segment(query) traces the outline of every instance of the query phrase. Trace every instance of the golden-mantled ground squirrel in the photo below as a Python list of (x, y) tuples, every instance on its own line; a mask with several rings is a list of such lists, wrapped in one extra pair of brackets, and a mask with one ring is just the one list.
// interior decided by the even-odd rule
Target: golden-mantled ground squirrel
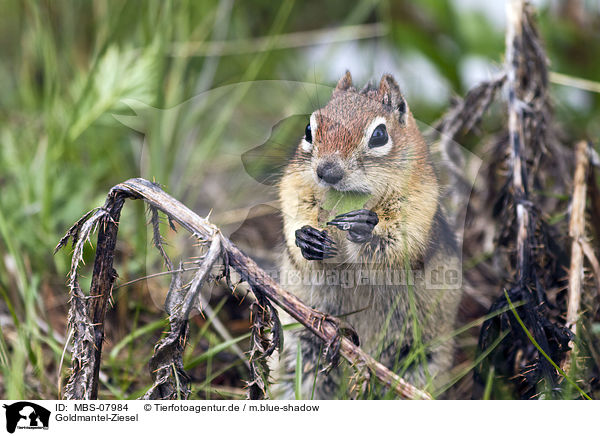
[[(343, 318), (357, 331), (362, 348), (418, 386), (432, 388), (431, 381), (451, 368), (453, 356), (452, 330), (461, 294), (459, 261), (452, 233), (441, 212), (438, 182), (429, 151), (396, 81), (389, 75), (383, 75), (378, 87), (367, 86), (361, 90), (353, 88), (351, 75), (348, 71), (340, 80), (326, 106), (312, 113), (303, 138), (281, 181), (279, 192), (284, 221), (285, 249), (281, 269), (282, 284), (306, 303), (325, 313)], [(303, 369), (303, 398), (311, 398), (317, 362), (324, 346), (307, 332), (288, 335), (280, 372), (279, 396), (292, 397), (298, 338), (301, 342)], [(324, 201), (331, 189), (340, 194), (366, 194), (364, 206), (322, 222), (321, 217)], [(345, 394), (339, 391), (342, 384), (340, 368), (329, 373), (317, 375), (314, 398), (336, 398)]]

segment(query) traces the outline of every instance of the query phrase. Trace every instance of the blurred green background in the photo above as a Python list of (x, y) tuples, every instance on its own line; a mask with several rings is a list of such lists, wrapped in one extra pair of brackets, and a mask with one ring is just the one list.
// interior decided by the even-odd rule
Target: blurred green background
[[(70, 261), (69, 250), (51, 254), (62, 234), (86, 211), (103, 203), (108, 188), (128, 178), (142, 176), (160, 182), (171, 193), (203, 215), (212, 210), (214, 223), (235, 232), (247, 214), (268, 215), (253, 206), (275, 199), (273, 187), (255, 182), (245, 171), (240, 156), (263, 142), (279, 120), (310, 111), (326, 98), (328, 88), (349, 68), (358, 86), (388, 71), (397, 77), (417, 118), (428, 125), (443, 113), (454, 95), (462, 95), (474, 84), (499, 72), (504, 50), (504, 2), (479, 0), (363, 1), (138, 1), (29, 1), (3, 0), (0, 4), (0, 250), (0, 398), (58, 398), (60, 370), (64, 376), (70, 360), (68, 350), (61, 370), (60, 364), (65, 342), (68, 292), (65, 283)], [(557, 117), (569, 137), (597, 140), (600, 133), (600, 2), (590, 1), (536, 1), (540, 33), (548, 52)], [(108, 318), (105, 362), (100, 396), (106, 398), (133, 398), (151, 383), (146, 366), (154, 342), (165, 326), (159, 300), (152, 296), (169, 282), (151, 281), (114, 291), (115, 305)], [(217, 300), (213, 306), (222, 311), (227, 326), (215, 327), (210, 319), (198, 317), (187, 355), (197, 397), (241, 397), (245, 367), (238, 356), (218, 355), (214, 348), (228, 337), (241, 338), (248, 327), (243, 305)], [(161, 269), (147, 252), (148, 241), (142, 205), (125, 207), (118, 246), (120, 283)], [(260, 222), (253, 227), (262, 239), (248, 233), (245, 241), (250, 253), (268, 260), (270, 246), (278, 241), (264, 242), (264, 234), (277, 233), (277, 226)], [(243, 85), (248, 82), (275, 80), (306, 83), (288, 93), (276, 85)], [(301, 136), (305, 118), (300, 117), (298, 132), (287, 132), (292, 144)], [(90, 246), (85, 258), (88, 265), (94, 261)]]

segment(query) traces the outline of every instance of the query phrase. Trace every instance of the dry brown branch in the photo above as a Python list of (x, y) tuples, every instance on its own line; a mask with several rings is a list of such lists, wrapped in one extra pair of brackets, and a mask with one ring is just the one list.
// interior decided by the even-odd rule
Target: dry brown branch
[[(456, 139), (459, 134), (465, 134), (472, 130), (479, 122), (495, 98), (497, 93), (505, 83), (507, 75), (503, 73), (492, 80), (481, 82), (467, 93), (464, 98), (456, 100), (454, 105), (437, 121), (433, 128), (442, 134), (440, 140), (442, 150), (446, 150), (450, 142)], [(459, 167), (463, 162), (455, 162)]]
[(463, 203), (465, 195), (469, 193), (472, 187), (472, 183), (464, 172), (466, 166), (462, 151), (457, 142), (461, 136), (468, 134), (476, 127), (496, 97), (506, 80), (506, 74), (501, 74), (492, 80), (482, 82), (468, 91), (464, 98), (455, 98), (451, 108), (434, 124), (432, 132), (428, 132), (428, 136), (431, 136), (430, 141), (439, 136), (437, 147), (440, 153), (440, 161), (449, 173), (450, 177), (444, 195), (452, 199), (451, 209), (455, 209)]
[[(189, 380), (183, 369), (183, 361), (182, 356), (189, 329), (188, 321), (175, 315), (169, 318), (170, 328), (169, 334), (156, 345), (149, 363), (150, 372), (153, 379), (153, 386), (140, 398), (145, 400), (156, 399), (187, 399), (190, 393), (189, 386)], [(170, 294), (182, 295), (182, 273), (178, 271), (173, 274), (169, 290)], [(171, 314), (168, 308), (167, 312)], [(176, 313), (174, 309), (172, 313)]]
[[(597, 167), (600, 168), (600, 158), (592, 146), (589, 147), (590, 155), (590, 166), (588, 174), (588, 195), (590, 200), (589, 204), (590, 208), (590, 223), (592, 224), (593, 234), (593, 239), (597, 241), (600, 240), (600, 188), (597, 182), (598, 178)], [(600, 275), (596, 278), (600, 281)]]
[(600, 297), (600, 263), (597, 258), (591, 245), (588, 241), (584, 240), (579, 240), (584, 254), (590, 264), (591, 265), (595, 281), (597, 295)]
[(171, 284), (167, 301), (166, 309), (170, 317), (170, 331), (166, 338), (160, 341), (155, 348), (154, 354), (150, 361), (150, 371), (155, 383), (141, 399), (187, 399), (189, 395), (188, 380), (183, 368), (183, 353), (189, 328), (188, 319), (198, 300), (200, 290), (209, 277), (209, 273), (221, 254), (220, 238), (213, 238), (201, 265), (194, 275), (192, 282), (188, 291), (184, 292), (180, 272), (174, 275)]
[[(553, 398), (560, 392), (561, 377), (549, 360), (562, 362), (573, 334), (559, 322), (553, 322), (546, 291), (556, 286), (562, 263), (562, 251), (541, 212), (542, 203), (530, 186), (545, 186), (545, 181), (538, 170), (551, 155), (557, 161), (564, 148), (557, 142), (548, 90), (547, 60), (536, 30), (531, 6), (523, 0), (513, 0), (507, 3), (507, 22), (505, 63), (508, 121), (506, 140), (498, 141), (498, 147), (506, 147), (508, 173), (499, 198), (494, 207), (500, 230), (496, 250), (498, 263), (508, 271), (502, 291), (506, 290), (511, 300), (524, 303), (516, 310), (523, 323), (522, 328), (512, 313), (504, 314), (483, 323), (479, 344), (484, 351), (501, 331), (509, 329), (511, 334), (490, 354), (497, 373), (513, 377), (523, 398), (531, 398), (543, 392)], [(507, 298), (503, 295), (490, 307), (490, 312), (508, 307)], [(535, 338), (535, 347), (529, 336)]]
[(569, 235), (572, 239), (571, 250), (571, 261), (569, 273), (568, 298), (566, 325), (575, 335), (577, 331), (577, 323), (579, 316), (580, 304), (584, 278), (584, 257), (583, 248), (581, 242), (585, 237), (585, 216), (586, 194), (586, 181), (589, 162), (587, 148), (589, 147), (585, 141), (581, 141), (576, 145), (575, 154), (575, 160), (576, 164), (573, 184), (574, 184), (571, 209), (571, 214), (569, 226)]
[[(66, 398), (77, 399), (97, 399), (98, 375), (100, 363), (104, 316), (115, 276), (112, 263), (117, 233), (119, 215), (125, 199), (141, 199), (154, 208), (161, 211), (192, 234), (202, 246), (208, 247), (202, 265), (187, 293), (181, 292), (176, 301), (170, 304), (171, 333), (157, 345), (151, 364), (153, 371), (157, 373), (154, 386), (143, 398), (170, 398), (185, 397), (187, 393), (185, 384), (181, 387), (182, 369), (178, 367), (187, 329), (187, 318), (202, 284), (206, 279), (211, 268), (219, 257), (226, 259), (226, 266), (232, 268), (249, 284), (259, 303), (275, 303), (322, 340), (331, 349), (338, 349), (342, 356), (361, 371), (366, 370), (404, 398), (417, 399), (432, 399), (429, 394), (416, 388), (386, 368), (362, 350), (346, 336), (339, 320), (308, 307), (297, 298), (284, 290), (251, 259), (244, 254), (213, 225), (161, 190), (157, 185), (142, 179), (131, 179), (112, 188), (103, 207), (87, 215), (75, 224), (60, 242), (57, 249), (65, 245), (69, 237), (73, 238), (76, 249), (73, 255), (70, 280), (71, 298), (71, 311), (70, 324), (74, 331), (74, 347), (72, 361), (72, 372), (66, 391)], [(92, 297), (84, 297), (77, 281), (77, 268), (82, 256), (81, 248), (96, 223), (101, 223), (94, 270)], [(181, 288), (174, 277), (170, 294)]]
[(522, 20), (525, 14), (523, 1), (519, 0), (508, 6), (508, 26), (506, 36), (506, 60), (508, 64), (507, 73), (507, 81), (509, 98), (508, 105), (508, 123), (510, 154), (509, 160), (513, 193), (515, 199), (516, 215), (516, 223), (517, 282), (524, 282), (524, 272), (527, 268), (529, 248), (528, 243), (528, 230), (530, 222), (529, 211), (523, 202), (527, 200), (526, 192), (527, 170), (523, 155), (524, 137), (522, 116), (524, 103), (519, 99), (523, 96), (519, 81), (519, 73), (522, 68), (518, 51), (522, 50), (523, 40), (522, 32), (523, 26)]
[[(569, 235), (571, 239), (571, 259), (569, 273), (566, 325), (576, 336), (582, 294), (584, 282), (584, 255), (582, 243), (585, 237), (585, 220), (586, 188), (587, 174), (589, 161), (588, 156), (588, 147), (586, 141), (582, 141), (576, 144), (575, 151), (575, 171), (573, 181), (573, 191), (571, 207), (571, 213), (569, 225)], [(571, 350), (567, 354), (563, 363), (563, 370), (568, 373), (571, 363)], [(575, 341), (570, 341), (570, 348), (573, 349), (575, 345)]]
[[(104, 319), (116, 274), (112, 266), (117, 230), (117, 225), (124, 199), (113, 202), (111, 210), (103, 208), (92, 211), (82, 217), (59, 242), (56, 251), (67, 243), (69, 238), (72, 238), (74, 249), (68, 283), (70, 290), (69, 326), (72, 330), (73, 352), (72, 356), (71, 375), (65, 389), (65, 399), (88, 399), (97, 397), (99, 370), (104, 334)], [(95, 227), (99, 227), (97, 251), (89, 298), (84, 295), (79, 285), (77, 270), (83, 256), (83, 248)]]

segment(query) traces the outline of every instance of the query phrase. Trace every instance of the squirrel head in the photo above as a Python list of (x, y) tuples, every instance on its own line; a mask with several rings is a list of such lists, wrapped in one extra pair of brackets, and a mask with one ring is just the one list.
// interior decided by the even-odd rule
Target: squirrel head
[(347, 72), (339, 81), (328, 104), (312, 113), (296, 156), (297, 160), (310, 164), (310, 170), (304, 165), (313, 181), (322, 188), (333, 188), (339, 191), (348, 191), (382, 195), (387, 185), (410, 180), (415, 172), (431, 173), (427, 147), (397, 83), (391, 75), (384, 75), (381, 79), (378, 88), (368, 85), (360, 91), (353, 87), (351, 74)]

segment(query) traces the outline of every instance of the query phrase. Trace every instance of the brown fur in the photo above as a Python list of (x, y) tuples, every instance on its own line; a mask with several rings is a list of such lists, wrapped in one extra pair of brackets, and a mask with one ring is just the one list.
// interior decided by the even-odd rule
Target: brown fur
[[(312, 152), (306, 152), (300, 147), (288, 166), (280, 185), (280, 198), (283, 215), (286, 248), (282, 266), (283, 284), (307, 303), (336, 316), (358, 311), (346, 318), (359, 334), (362, 344), (368, 352), (384, 349), (388, 350), (385, 363), (392, 367), (401, 350), (409, 348), (414, 339), (407, 286), (399, 285), (369, 285), (357, 284), (352, 289), (313, 283), (286, 283), (286, 275), (322, 272), (344, 272), (365, 269), (381, 271), (403, 270), (408, 265), (449, 266), (458, 267), (457, 256), (447, 238), (439, 237), (440, 228), (446, 231), (439, 208), (437, 180), (426, 144), (396, 82), (389, 74), (382, 77), (378, 88), (367, 87), (360, 91), (353, 88), (350, 73), (346, 73), (339, 82), (326, 106), (314, 113), (318, 128), (313, 133)], [(323, 261), (307, 261), (295, 243), (295, 231), (306, 225), (318, 228), (319, 205), (323, 200), (328, 188), (320, 186), (315, 176), (316, 166), (325, 160), (336, 160), (344, 169), (344, 189), (371, 193), (371, 197), (365, 207), (376, 212), (379, 218), (370, 242), (360, 244), (349, 241), (344, 232), (330, 226), (326, 230), (336, 242), (338, 253), (334, 258)], [(461, 290), (430, 291), (423, 282), (414, 284), (415, 306), (423, 340), (428, 341), (452, 329)], [(392, 147), (386, 155), (375, 155), (366, 146), (365, 130), (376, 117), (384, 118)], [(430, 365), (434, 372), (444, 372), (452, 363), (451, 344), (447, 342), (432, 350)], [(303, 354), (314, 366), (320, 345), (307, 336), (301, 335), (303, 346)], [(331, 389), (339, 382), (331, 375), (317, 390), (317, 396), (324, 398), (331, 397)], [(421, 384), (425, 383), (424, 369), (418, 367), (408, 377)], [(287, 355), (287, 373), (293, 370), (295, 348), (292, 344), (291, 357)], [(387, 318), (390, 324), (382, 331)]]

